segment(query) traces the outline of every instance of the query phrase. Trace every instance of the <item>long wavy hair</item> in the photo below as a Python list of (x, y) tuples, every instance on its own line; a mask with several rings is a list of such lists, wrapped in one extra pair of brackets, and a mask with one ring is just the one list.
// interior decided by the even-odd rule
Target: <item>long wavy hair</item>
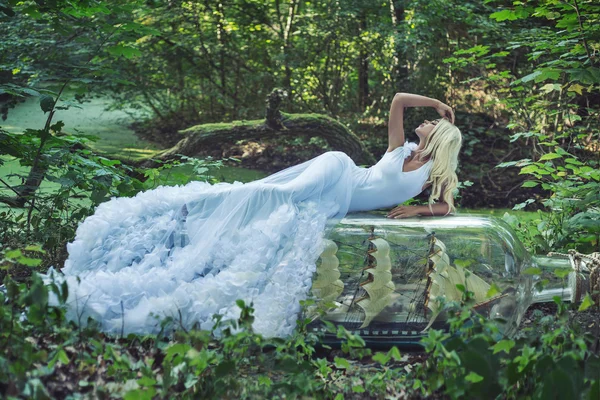
[(458, 180), (456, 172), (458, 165), (458, 157), (462, 143), (462, 136), (460, 131), (456, 126), (446, 119), (441, 119), (428, 136), (426, 140), (425, 146), (418, 156), (421, 161), (432, 159), (432, 164), (431, 171), (427, 183), (431, 184), (431, 193), (429, 199), (430, 205), (438, 200), (446, 202), (449, 206), (448, 213), (455, 212), (454, 199), (454, 194), (458, 185)]

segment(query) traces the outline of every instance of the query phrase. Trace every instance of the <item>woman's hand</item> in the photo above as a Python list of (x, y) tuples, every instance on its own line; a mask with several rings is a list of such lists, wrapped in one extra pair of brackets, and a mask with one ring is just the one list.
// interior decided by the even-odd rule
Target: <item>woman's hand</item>
[(447, 118), (450, 122), (454, 123), (455, 119), (454, 113), (451, 107), (439, 101), (439, 105), (435, 108), (439, 115), (443, 118)]
[(418, 206), (398, 206), (391, 210), (387, 216), (389, 218), (408, 218), (412, 217), (417, 216), (419, 215), (418, 208)]

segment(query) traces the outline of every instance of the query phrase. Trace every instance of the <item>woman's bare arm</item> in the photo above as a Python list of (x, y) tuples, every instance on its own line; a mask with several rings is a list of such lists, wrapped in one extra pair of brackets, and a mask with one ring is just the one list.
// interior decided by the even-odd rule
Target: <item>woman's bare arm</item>
[(447, 203), (443, 202), (439, 202), (437, 203), (431, 204), (431, 210), (429, 205), (398, 206), (391, 210), (387, 217), (390, 218), (407, 218), (415, 216), (443, 216), (448, 215), (449, 207)]
[(409, 107), (431, 107), (438, 109), (443, 104), (438, 100), (419, 95), (406, 93), (397, 93), (393, 98), (390, 110), (388, 126), (388, 151), (391, 151), (398, 147), (404, 145), (405, 140), (403, 123), (404, 113), (404, 108)]

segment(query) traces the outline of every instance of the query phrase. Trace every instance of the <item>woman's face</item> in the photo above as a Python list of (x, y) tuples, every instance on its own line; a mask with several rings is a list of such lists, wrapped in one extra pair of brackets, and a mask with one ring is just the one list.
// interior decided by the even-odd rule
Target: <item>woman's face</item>
[(419, 138), (423, 139), (427, 138), (434, 128), (440, 121), (440, 119), (437, 119), (432, 121), (426, 120), (420, 125), (415, 129), (416, 134), (420, 137)]

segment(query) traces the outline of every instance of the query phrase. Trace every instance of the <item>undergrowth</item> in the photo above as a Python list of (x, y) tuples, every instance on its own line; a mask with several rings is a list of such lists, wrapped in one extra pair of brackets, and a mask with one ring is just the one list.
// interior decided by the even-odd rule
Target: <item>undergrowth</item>
[[(63, 306), (68, 294), (67, 285), (45, 284), (35, 272), (27, 282), (17, 282), (7, 275), (0, 296), (0, 396), (7, 398), (114, 398), (137, 399), (168, 398), (430, 398), (569, 398), (596, 399), (600, 397), (600, 359), (591, 346), (597, 338), (568, 323), (567, 305), (556, 299), (558, 310), (556, 315), (543, 316), (531, 327), (511, 339), (502, 335), (496, 322), (487, 320), (469, 308), (469, 292), (465, 293), (463, 304), (448, 304), (449, 326), (448, 331), (430, 330), (422, 342), (425, 354), (402, 354), (395, 346), (386, 352), (373, 352), (365, 347), (362, 337), (329, 323), (326, 328), (340, 339), (340, 349), (336, 350), (320, 345), (320, 336), (307, 330), (307, 321), (300, 320), (293, 336), (285, 339), (263, 337), (252, 330), (254, 318), (252, 305), (239, 300), (240, 318), (234, 321), (226, 321), (217, 316), (215, 327), (210, 331), (200, 330), (178, 331), (171, 335), (129, 335), (125, 337), (108, 336), (99, 331), (92, 319), (82, 326), (67, 320)], [(21, 250), (3, 251), (1, 267), (16, 263), (34, 265), (39, 262), (35, 255), (42, 249), (31, 247)], [(53, 306), (48, 303), (49, 291), (57, 296), (60, 306)], [(166, 319), (163, 326), (173, 322)]]

